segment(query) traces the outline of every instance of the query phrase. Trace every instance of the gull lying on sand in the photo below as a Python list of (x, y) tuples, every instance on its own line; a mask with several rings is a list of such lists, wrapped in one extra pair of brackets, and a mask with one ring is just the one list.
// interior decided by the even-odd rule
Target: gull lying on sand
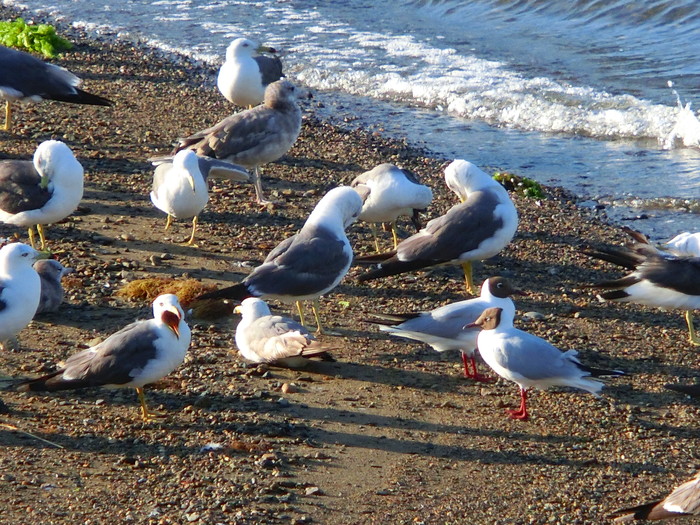
[(64, 297), (64, 291), (61, 280), (66, 275), (72, 272), (74, 269), (65, 267), (58, 261), (53, 259), (43, 259), (35, 262), (33, 266), (40, 278), (41, 288), (40, 301), (36, 311), (36, 315), (46, 312), (56, 312), (63, 301)]

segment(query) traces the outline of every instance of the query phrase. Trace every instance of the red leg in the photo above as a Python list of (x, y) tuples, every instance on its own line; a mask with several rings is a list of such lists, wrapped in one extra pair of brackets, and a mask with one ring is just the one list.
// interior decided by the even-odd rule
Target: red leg
[(469, 368), (469, 364), (468, 359), (465, 353), (461, 352), (460, 352), (462, 359), (462, 360), (464, 367), (464, 377), (469, 379), (473, 378), (473, 376)]
[(527, 390), (521, 387), (520, 390), (521, 398), (521, 402), (520, 406), (518, 410), (508, 409), (507, 410), (511, 419), (527, 420), (529, 416), (528, 416), (526, 404), (527, 398)]
[(496, 380), (484, 375), (477, 372), (476, 360), (473, 354), (470, 359), (473, 369), (473, 375), (470, 377), (474, 380), (478, 382), (490, 383)]

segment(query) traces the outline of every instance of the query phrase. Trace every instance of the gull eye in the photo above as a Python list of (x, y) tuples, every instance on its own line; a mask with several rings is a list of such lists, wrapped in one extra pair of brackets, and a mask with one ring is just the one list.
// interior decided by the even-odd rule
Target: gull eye
[(501, 288), (503, 287), (503, 283), (502, 282), (498, 282), (500, 283), (497, 283), (497, 288)]
[(25, 253), (22, 253), (21, 256), (23, 257), (27, 257), (29, 255), (26, 251)]

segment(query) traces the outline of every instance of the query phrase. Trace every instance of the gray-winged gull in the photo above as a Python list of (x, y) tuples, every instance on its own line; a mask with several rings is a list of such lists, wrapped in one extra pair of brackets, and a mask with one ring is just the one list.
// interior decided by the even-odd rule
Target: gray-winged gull
[(318, 298), (336, 287), (347, 273), (353, 258), (353, 252), (344, 229), (356, 220), (362, 208), (362, 200), (358, 193), (350, 187), (338, 187), (329, 191), (318, 203), (299, 232), (283, 241), (269, 253), (263, 264), (255, 268), (242, 282), (230, 287), (204, 294), (196, 299), (217, 299), (226, 298), (240, 301), (248, 297), (258, 297), (264, 299), (276, 299), (287, 303), (296, 302), (303, 325), (304, 321), (300, 301), (314, 300), (314, 312), (317, 323), (317, 333), (323, 333), (317, 310)]
[(351, 183), (351, 187), (355, 188), (364, 198), (363, 208), (359, 220), (370, 223), (375, 239), (375, 248), (380, 252), (375, 223), (390, 223), (395, 249), (398, 244), (396, 225), (397, 218), (402, 215), (409, 215), (418, 231), (421, 227), (418, 212), (426, 209), (432, 201), (433, 195), (429, 187), (420, 183), (416, 175), (408, 170), (401, 169), (391, 163), (383, 163), (356, 177)]
[(36, 226), (40, 238), (42, 251), (46, 249), (46, 243), (43, 225), (58, 222), (72, 213), (77, 207), (83, 197), (83, 169), (67, 145), (60, 141), (50, 140), (42, 143), (37, 147), (32, 160), (0, 160), (0, 221), (28, 228), (31, 245), (36, 247), (32, 227)]
[(36, 312), (37, 315), (45, 312), (52, 312), (57, 311), (64, 298), (64, 291), (61, 280), (66, 275), (72, 272), (74, 269), (65, 267), (58, 261), (53, 259), (43, 259), (35, 262), (33, 266), (40, 278), (41, 288), (40, 300)]
[(457, 159), (445, 169), (445, 180), (448, 186), (460, 198), (461, 203), (454, 206), (445, 214), (432, 220), (419, 232), (400, 242), (395, 250), (381, 254), (355, 258), (358, 264), (380, 263), (378, 267), (359, 276), (361, 282), (445, 264), (460, 264), (464, 271), (468, 293), (477, 294), (472, 278), (471, 261), (490, 258), (502, 250), (513, 239), (518, 223), (517, 211), (505, 188), (491, 177), (469, 162)]
[(234, 313), (240, 313), (242, 317), (236, 329), (235, 340), (240, 354), (246, 359), (255, 363), (276, 364), (292, 368), (299, 368), (307, 365), (309, 357), (326, 356), (329, 351), (334, 349), (317, 341), (303, 325), (291, 319), (277, 315), (272, 315), (268, 306), (262, 299), (250, 297), (243, 300), (241, 304), (235, 308)]
[(513, 315), (500, 308), (487, 308), (476, 321), (465, 326), (464, 328), (481, 327), (477, 340), (479, 352), (484, 361), (500, 376), (519, 385), (521, 397), (520, 407), (516, 410), (508, 409), (507, 412), (512, 419), (528, 419), (527, 406), (527, 391), (534, 387), (542, 389), (552, 386), (566, 386), (585, 390), (597, 396), (604, 384), (589, 377), (624, 375), (621, 371), (592, 368), (581, 364), (577, 357), (578, 352), (574, 350), (563, 352), (543, 339), (513, 327)]
[(190, 329), (184, 320), (184, 313), (175, 294), (165, 294), (156, 298), (153, 303), (153, 319), (137, 321), (128, 325), (98, 344), (69, 357), (62, 368), (48, 375), (19, 383), (16, 388), (21, 391), (48, 391), (71, 390), (91, 387), (126, 388), (136, 388), (141, 407), (141, 413), (144, 420), (149, 420), (160, 416), (147, 409), (143, 387), (164, 377), (177, 368), (183, 361), (191, 339)]
[(263, 102), (265, 90), (267, 86), (283, 77), (282, 64), (277, 56), (255, 55), (262, 52), (277, 53), (274, 48), (257, 44), (251, 40), (244, 38), (237, 38), (231, 42), (226, 51), (226, 58), (218, 73), (217, 82), (218, 89), (227, 100), (239, 106), (246, 107), (252, 107)]
[(33, 318), (40, 301), (41, 287), (39, 275), (32, 266), (39, 254), (36, 250), (22, 243), (12, 243), (1, 247), (0, 252), (0, 345), (13, 338), (24, 328), (28, 325)]
[(693, 478), (677, 487), (665, 498), (637, 506), (614, 511), (613, 516), (618, 516), (613, 520), (617, 523), (630, 522), (638, 520), (659, 520), (700, 515), (700, 471)]
[[(491, 381), (488, 377), (477, 372), (475, 353), (477, 346), (477, 338), (480, 328), (476, 327), (464, 329), (465, 325), (474, 322), (486, 308), (500, 307), (510, 315), (515, 315), (515, 307), (510, 295), (524, 295), (524, 293), (513, 286), (507, 279), (500, 277), (491, 277), (482, 284), (480, 297), (448, 304), (429, 311), (407, 314), (372, 314), (377, 318), (368, 320), (380, 325), (380, 330), (396, 336), (424, 342), (437, 351), (457, 350), (461, 352), (465, 377), (482, 382)], [(473, 372), (469, 367), (470, 362)]]
[(243, 168), (225, 161), (204, 157), (197, 156), (192, 150), (181, 150), (168, 162), (158, 162), (154, 174), (152, 189), (150, 196), (151, 200), (156, 207), (167, 214), (166, 230), (170, 227), (172, 218), (181, 219), (192, 218), (192, 233), (186, 244), (191, 246), (194, 242), (198, 216), (208, 202), (209, 197), (207, 181), (209, 176), (216, 176), (238, 181), (248, 181), (248, 172)]
[(258, 166), (277, 160), (289, 151), (294, 144), (301, 130), (301, 111), (296, 100), (296, 89), (292, 83), (286, 80), (279, 80), (266, 87), (264, 103), (254, 108), (231, 115), (210, 128), (201, 131), (181, 140), (175, 151), (187, 148), (194, 150), (198, 155), (211, 157), (229, 161), (253, 169), (253, 179), (258, 203), (265, 203)]
[(53, 64), (45, 62), (27, 53), (0, 45), (0, 97), (6, 101), (5, 120), (4, 130), (9, 131), (11, 127), (11, 109), (10, 102), (16, 100), (37, 102), (41, 100), (53, 100), (81, 104), (109, 106), (114, 103), (103, 97), (89, 93), (77, 87), (81, 82), (79, 78), (68, 70)]

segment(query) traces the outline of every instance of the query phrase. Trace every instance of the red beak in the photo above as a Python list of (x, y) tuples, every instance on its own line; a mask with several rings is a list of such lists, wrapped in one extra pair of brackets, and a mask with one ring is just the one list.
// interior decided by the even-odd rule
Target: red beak
[(168, 310), (164, 311), (161, 315), (161, 319), (163, 323), (167, 325), (175, 334), (178, 339), (180, 335), (179, 330), (180, 315), (178, 311), (173, 308), (172, 310)]

